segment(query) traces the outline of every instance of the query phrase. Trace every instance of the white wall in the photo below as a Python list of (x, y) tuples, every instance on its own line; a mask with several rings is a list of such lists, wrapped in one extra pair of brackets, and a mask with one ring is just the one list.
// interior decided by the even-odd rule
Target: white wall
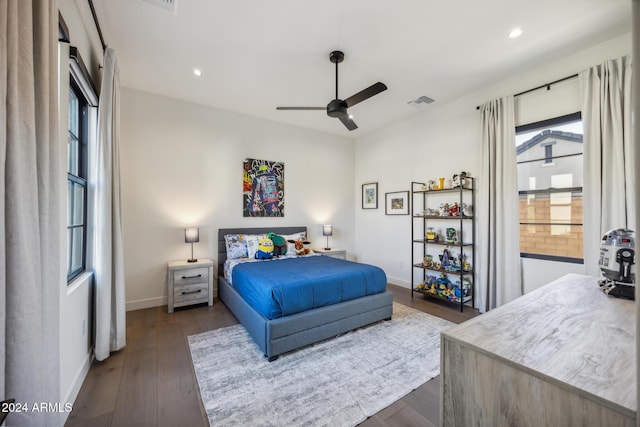
[[(92, 335), (93, 291), (91, 271), (81, 275), (68, 286), (66, 276), (67, 235), (66, 237), (67, 206), (66, 197), (61, 201), (61, 247), (59, 252), (61, 268), (60, 289), (60, 397), (62, 402), (74, 402), (92, 361)], [(68, 26), (71, 45), (77, 47), (98, 89), (100, 84), (99, 65), (102, 58), (102, 48), (91, 15), (88, 3), (71, 0), (58, 0), (59, 11)], [(60, 170), (65, 171), (67, 167), (68, 110), (69, 68), (68, 45), (62, 44), (60, 48), (60, 79), (59, 91), (60, 103), (59, 120), (61, 165)], [(66, 173), (60, 176), (59, 190), (61, 195), (67, 195), (67, 184)], [(61, 425), (65, 422), (68, 413), (61, 413)]]
[[(607, 59), (619, 57), (631, 52), (631, 34), (627, 34), (554, 62), (529, 71), (498, 84), (447, 103), (436, 103), (425, 106), (423, 111), (406, 120), (356, 140), (354, 193), (359, 197), (362, 183), (379, 182), (380, 208), (376, 210), (361, 210), (358, 199), (355, 204), (356, 256), (359, 260), (379, 265), (386, 271), (390, 282), (410, 287), (412, 271), (411, 264), (411, 219), (407, 216), (384, 216), (384, 192), (410, 190), (410, 181), (424, 181), (442, 176), (451, 178), (453, 174), (463, 170), (474, 176), (480, 175), (480, 160), (479, 115), (476, 106), (508, 94), (513, 94), (571, 75)], [(516, 99), (516, 118), (518, 124), (533, 122), (580, 110), (577, 80), (553, 86), (549, 92), (542, 90)], [(523, 260), (524, 290), (529, 291), (565, 273), (585, 271), (581, 265)]]
[[(326, 241), (321, 232), (321, 225), (327, 222), (335, 226), (330, 246), (354, 252), (353, 181), (354, 150), (352, 140), (331, 135), (302, 129), (134, 90), (123, 87), (121, 105), (121, 164), (127, 309), (133, 309), (166, 304), (166, 262), (190, 256), (190, 246), (184, 243), (184, 226), (200, 226), (200, 242), (194, 245), (194, 257), (217, 259), (217, 228), (256, 226), (308, 226), (311, 246), (324, 247)], [(244, 218), (242, 212), (242, 162), (245, 157), (285, 162), (285, 216), (281, 218)]]

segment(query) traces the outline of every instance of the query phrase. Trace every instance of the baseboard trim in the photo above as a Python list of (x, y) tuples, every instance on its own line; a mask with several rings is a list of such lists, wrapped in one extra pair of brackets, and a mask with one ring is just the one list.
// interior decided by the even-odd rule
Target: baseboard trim
[(169, 304), (166, 296), (158, 297), (139, 300), (130, 301), (126, 302), (126, 311), (129, 311), (154, 307), (160, 306)]
[(405, 280), (404, 280), (397, 278), (391, 277), (387, 277), (387, 282), (398, 286), (406, 288), (411, 289), (411, 283)]
[[(63, 403), (70, 403), (75, 404), (75, 401), (84, 382), (94, 359), (94, 354), (93, 347), (91, 347), (79, 371), (74, 379), (73, 383), (65, 397), (62, 400)], [(66, 422), (70, 412), (61, 412), (60, 421), (60, 427), (64, 426)]]

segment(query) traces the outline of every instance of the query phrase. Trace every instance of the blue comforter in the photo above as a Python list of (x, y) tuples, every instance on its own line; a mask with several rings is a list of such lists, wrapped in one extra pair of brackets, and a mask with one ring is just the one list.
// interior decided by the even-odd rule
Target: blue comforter
[(286, 316), (312, 309), (342, 302), (368, 295), (384, 292), (386, 288), (386, 276), (383, 270), (375, 266), (348, 261), (325, 256), (310, 256), (284, 259), (275, 261), (246, 263), (235, 266), (232, 273), (233, 286), (252, 307), (266, 318), (272, 319)]

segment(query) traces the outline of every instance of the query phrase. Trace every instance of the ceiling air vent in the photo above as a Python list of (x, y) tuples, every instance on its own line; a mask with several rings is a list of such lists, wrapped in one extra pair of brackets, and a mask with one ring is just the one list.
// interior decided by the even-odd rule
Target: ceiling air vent
[(144, 2), (155, 6), (160, 8), (164, 10), (175, 14), (176, 12), (176, 4), (177, 0), (141, 0)]
[(409, 104), (420, 104), (422, 103), (429, 104), (434, 102), (434, 100), (426, 96), (422, 96), (418, 98), (407, 102)]

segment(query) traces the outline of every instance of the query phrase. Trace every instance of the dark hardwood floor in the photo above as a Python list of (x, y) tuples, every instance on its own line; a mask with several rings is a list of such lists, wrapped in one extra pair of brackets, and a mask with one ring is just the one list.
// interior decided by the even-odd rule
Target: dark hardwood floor
[[(187, 341), (189, 335), (236, 324), (237, 320), (220, 301), (216, 301), (212, 307), (204, 306), (185, 309), (168, 314), (165, 306), (127, 312), (127, 346), (103, 362), (94, 362), (84, 382), (65, 426), (119, 427), (128, 426), (173, 426), (188, 427), (207, 426), (208, 422), (200, 399)], [(385, 409), (360, 424), (364, 427), (391, 426), (439, 426), (440, 377), (436, 377)], [(410, 290), (390, 284), (389, 289), (393, 291), (395, 301), (454, 322), (459, 323), (478, 314), (477, 310), (466, 309), (463, 314), (453, 306), (437, 301), (424, 301), (420, 295), (411, 298)]]

